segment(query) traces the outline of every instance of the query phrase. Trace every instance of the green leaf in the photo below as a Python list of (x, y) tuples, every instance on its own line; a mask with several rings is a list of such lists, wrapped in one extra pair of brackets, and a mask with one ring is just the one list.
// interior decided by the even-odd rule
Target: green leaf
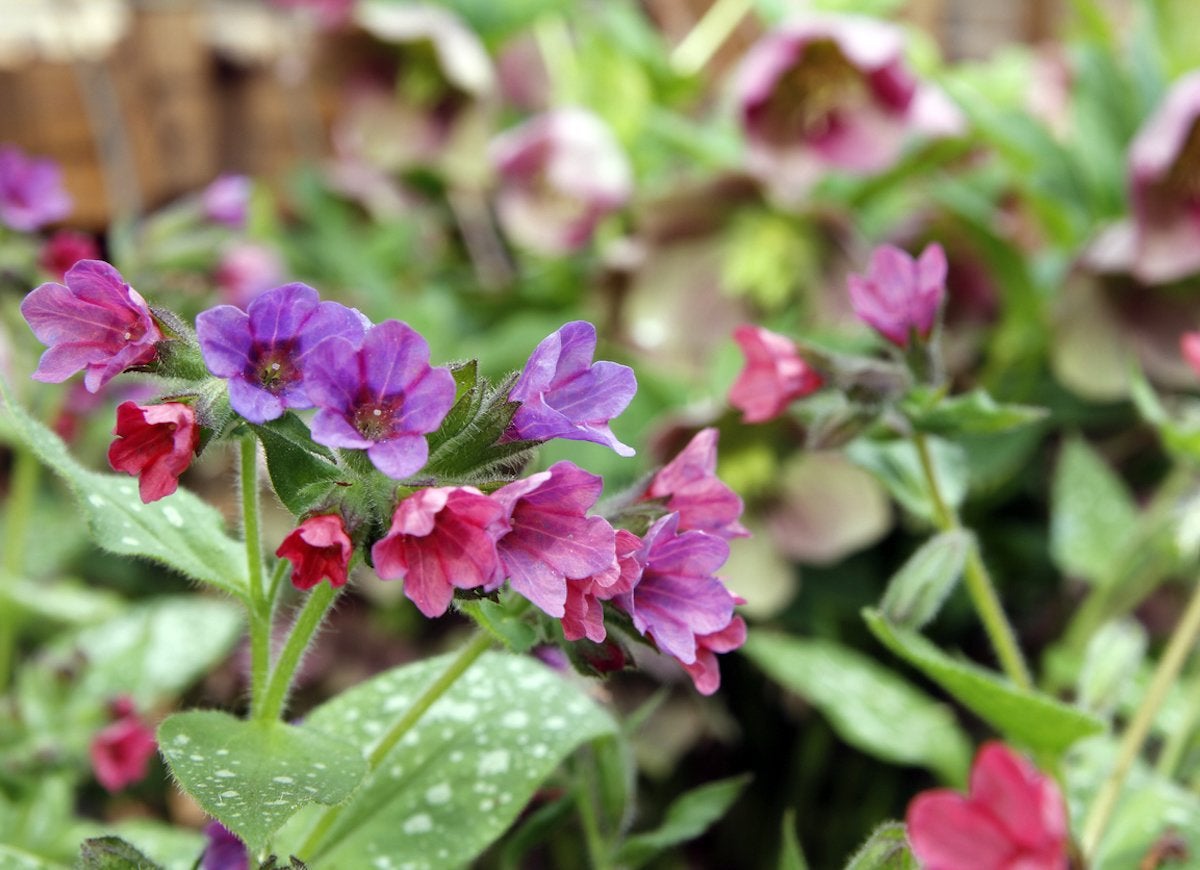
[(82, 844), (78, 866), (79, 870), (162, 870), (160, 865), (151, 860), (131, 844), (114, 835), (85, 840)]
[(300, 808), (312, 802), (333, 805), (346, 799), (366, 774), (366, 765), (359, 748), (340, 737), (329, 736), (310, 726), (300, 728), (280, 722), (245, 721), (218, 711), (190, 711), (169, 716), (158, 728), (158, 745), (178, 783), (209, 813), (244, 840), (253, 853), (263, 849), (272, 834)]
[(877, 828), (859, 850), (847, 863), (845, 870), (920, 870), (920, 866), (912, 854), (908, 843), (904, 824), (899, 822), (887, 822)]
[(781, 829), (781, 844), (778, 870), (808, 870), (808, 865), (801, 847), (796, 830), (796, 810), (789, 810), (784, 813)]
[(881, 610), (892, 623), (908, 628), (919, 629), (932, 620), (960, 578), (970, 549), (975, 546), (973, 536), (965, 530), (955, 529), (935, 535), (918, 549), (892, 577), (880, 604)]
[(8, 870), (60, 870), (66, 870), (66, 865), (49, 861), (38, 855), (32, 854), (12, 845), (0, 843), (0, 866)]
[(869, 628), (885, 646), (940, 686), (962, 704), (987, 722), (1008, 739), (1033, 751), (1058, 755), (1079, 739), (1104, 730), (1104, 723), (1094, 716), (1042, 693), (1018, 688), (991, 671), (970, 663), (952, 659), (919, 634), (890, 624), (879, 612), (868, 609), (863, 614)]
[[(582, 691), (533, 659), (491, 652), (474, 664), (427, 712), (362, 783), (318, 845), (318, 853), (298, 856), (321, 867), (367, 867), (381, 854), (400, 866), (410, 861), (414, 867), (458, 867), (469, 863), (510, 827), (544, 779), (580, 744), (618, 731), (613, 720)], [(339, 735), (345, 743), (367, 753), (387, 728), (446, 668), (447, 656), (394, 669), (357, 686), (322, 705), (307, 717), (305, 726)], [(310, 808), (289, 823), (276, 841), (281, 853), (296, 852), (312, 828), (317, 814)]]
[(619, 864), (631, 868), (641, 867), (666, 849), (689, 841), (701, 835), (714, 823), (722, 818), (750, 781), (750, 775), (742, 775), (703, 785), (684, 793), (668, 807), (662, 824), (653, 831), (633, 835), (627, 838), (618, 851), (616, 859)]
[(485, 599), (459, 602), (459, 610), (468, 616), (497, 640), (513, 652), (523, 653), (531, 649), (538, 639), (537, 631), (524, 618), (527, 610), (523, 603), (510, 596), (506, 600), (498, 602)]
[(23, 578), (10, 579), (0, 591), (0, 598), (8, 599), (3, 606), (14, 606), (33, 616), (51, 622), (72, 625), (84, 625), (99, 622), (121, 613), (123, 603), (121, 597), (108, 590), (95, 588), (78, 581), (65, 579), (52, 582), (30, 580)]
[(1146, 652), (1147, 638), (1145, 629), (1131, 618), (1106, 623), (1089, 641), (1077, 688), (1077, 695), (1080, 706), (1106, 718), (1110, 717), (1133, 684)]
[(1045, 409), (1031, 406), (1011, 404), (997, 404), (985, 390), (977, 389), (968, 393), (938, 400), (934, 395), (909, 395), (901, 407), (915, 428), (921, 431), (950, 437), (960, 434), (994, 434), (1033, 424), (1045, 419), (1048, 413)]
[(332, 454), (325, 448), (312, 441), (308, 427), (295, 414), (288, 412), (280, 418), (252, 428), (263, 445), (268, 469), (273, 488), (280, 500), (291, 513), (298, 516), (317, 506), (328, 494), (338, 481), (347, 475), (332, 462)]
[(18, 438), (64, 481), (76, 498), (95, 544), (110, 552), (153, 559), (190, 577), (237, 595), (244, 595), (247, 587), (244, 548), (225, 533), (221, 513), (184, 489), (148, 505), (141, 502), (136, 481), (128, 477), (97, 473), (84, 468), (71, 455), (62, 440), (12, 401), (4, 388), (0, 387), (9, 421)]
[(1065, 445), (1053, 479), (1051, 498), (1051, 554), (1057, 566), (1065, 573), (1105, 585), (1113, 580), (1113, 567), (1124, 563), (1120, 557), (1131, 531), (1137, 525), (1138, 511), (1126, 486), (1101, 457), (1083, 439), (1073, 438)]
[[(896, 500), (909, 511), (933, 524), (935, 513), (916, 449), (909, 441), (879, 441), (860, 439), (846, 447), (846, 455), (850, 460), (871, 472), (882, 482)], [(967, 493), (969, 473), (962, 450), (947, 442), (931, 437), (927, 441), (940, 492), (947, 505), (955, 509), (961, 504)]]
[(957, 726), (950, 708), (929, 698), (898, 675), (864, 655), (827, 640), (792, 637), (760, 630), (751, 633), (742, 651), (768, 675), (815, 706), (828, 718), (835, 731), (849, 744), (888, 762), (923, 765), (950, 782), (964, 782), (971, 755), (971, 743)]

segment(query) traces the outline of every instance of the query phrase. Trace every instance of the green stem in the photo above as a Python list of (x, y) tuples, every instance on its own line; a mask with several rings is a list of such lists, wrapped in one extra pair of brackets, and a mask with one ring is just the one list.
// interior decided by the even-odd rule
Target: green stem
[[(1032, 680), (1012, 629), (976, 543), (970, 550), (964, 570), (964, 583), (1004, 672), (1013, 683), (1023, 689), (1032, 689)], [(933, 504), (935, 524), (943, 531), (963, 529), (962, 524), (956, 512), (947, 504), (942, 494), (927, 442), (923, 434), (915, 433), (913, 439)]]
[[(0, 582), (6, 586), (16, 582), (24, 572), (29, 523), (33, 513), (40, 468), (38, 460), (30, 450), (24, 447), (15, 447), (10, 480), (10, 489), (5, 513), (4, 546)], [(16, 647), (18, 609), (10, 603), (5, 603), (0, 609), (0, 694), (8, 687)]]
[(561, 15), (545, 15), (534, 24), (533, 33), (544, 66), (550, 79), (554, 100), (559, 105), (570, 105), (579, 101), (580, 85), (579, 65), (569, 27)]
[(242, 521), (247, 563), (247, 573), (249, 600), (249, 625), (251, 649), (251, 709), (253, 714), (261, 706), (270, 666), (270, 606), (265, 596), (263, 581), (257, 455), (257, 441), (251, 434), (241, 440), (240, 463), (240, 480), (242, 504)]
[[(494, 642), (491, 636), (482, 630), (478, 629), (470, 642), (460, 649), (451, 662), (408, 708), (404, 713), (380, 739), (368, 756), (368, 775), (376, 770), (389, 753), (420, 719), (453, 685)], [(324, 812), (303, 844), (297, 851), (298, 856), (305, 856), (310, 863), (337, 842), (336, 838), (327, 842), (322, 842), (339, 817), (342, 807), (334, 806)]]
[(577, 781), (575, 789), (575, 800), (583, 833), (591, 870), (608, 870), (609, 864), (595, 809), (594, 768), (594, 759), (589, 757), (584, 763), (588, 766), (586, 772), (582, 770), (582, 763), (577, 770)]
[(262, 702), (258, 709), (257, 718), (262, 721), (275, 721), (282, 714), (295, 672), (304, 653), (307, 649), (314, 633), (324, 618), (337, 595), (337, 590), (329, 583), (322, 582), (314, 588), (296, 619), (269, 679)]
[(1148, 735), (1153, 722), (1173, 685), (1177, 679), (1189, 654), (1200, 637), (1200, 584), (1198, 582), (1183, 616), (1173, 632), (1166, 649), (1154, 672), (1151, 682), (1133, 718), (1127, 726), (1118, 746), (1116, 760), (1112, 770), (1097, 792), (1086, 819), (1080, 841), (1085, 856), (1093, 858), (1106, 827), (1119, 799), (1124, 782)]
[(753, 0), (717, 0), (671, 54), (670, 63), (677, 72), (686, 75), (695, 74), (706, 65), (753, 7)]

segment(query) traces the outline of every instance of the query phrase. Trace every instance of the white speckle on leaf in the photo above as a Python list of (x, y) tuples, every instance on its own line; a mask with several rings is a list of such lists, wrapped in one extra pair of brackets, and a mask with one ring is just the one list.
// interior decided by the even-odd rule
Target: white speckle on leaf
[(449, 802), (452, 796), (452, 790), (448, 783), (440, 783), (429, 788), (425, 794), (426, 801), (431, 804), (443, 804)]
[(193, 761), (200, 762), (205, 760), (204, 755), (193, 754), (188, 757)]
[(216, 749), (216, 754), (220, 756), (225, 756), (229, 754), (229, 750), (225, 749)]
[(107, 504), (106, 500), (102, 497), (96, 494), (92, 494), (88, 496), (88, 501), (94, 506), (100, 508), (105, 507)]
[(177, 528), (183, 528), (184, 524), (183, 518), (177, 509), (173, 506), (167, 505), (162, 508), (163, 514), (171, 525)]
[(495, 801), (490, 798), (486, 798), (480, 802), (479, 809), (483, 812), (488, 812), (495, 808)]
[(501, 720), (501, 724), (506, 727), (516, 729), (523, 728), (529, 724), (529, 718), (528, 714), (521, 710), (514, 710), (505, 714)]
[(274, 782), (282, 784), (292, 784), (295, 780), (289, 776), (285, 776), (281, 775), (273, 778)]
[(509, 767), (509, 754), (507, 750), (498, 749), (483, 754), (480, 758), (478, 765), (478, 775), (483, 776), (505, 773)]
[(235, 790), (228, 790), (220, 793), (220, 797), (225, 798), (233, 798), (238, 797), (240, 793)]
[(411, 817), (404, 822), (402, 826), (403, 831), (408, 834), (426, 833), (433, 830), (433, 820), (428, 814), (420, 813)]
[(382, 706), (383, 710), (387, 712), (398, 712), (407, 708), (410, 704), (410, 699), (404, 695), (393, 695), (386, 700)]
[(226, 769), (222, 769), (215, 771), (214, 776), (221, 778), (228, 778), (236, 776), (236, 775), (233, 771)]
[(186, 745), (190, 743), (190, 738), (185, 734), (179, 734), (174, 738), (173, 743), (181, 746)]
[(562, 730), (566, 725), (566, 720), (560, 716), (553, 716), (545, 720), (544, 724), (546, 728), (553, 730)]
[(537, 744), (530, 748), (530, 754), (537, 758), (541, 758), (546, 756), (548, 752), (547, 746), (543, 744)]
[(121, 538), (121, 542), (126, 545), (131, 547), (140, 546), (141, 543), (140, 540), (131, 536), (124, 536)]

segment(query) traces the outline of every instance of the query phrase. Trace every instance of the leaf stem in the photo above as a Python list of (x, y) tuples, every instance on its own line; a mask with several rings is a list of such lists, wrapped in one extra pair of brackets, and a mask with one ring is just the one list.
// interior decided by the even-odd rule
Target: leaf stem
[(240, 444), (240, 482), (242, 506), (242, 522), (246, 553), (249, 600), (249, 625), (251, 652), (251, 709), (253, 715), (262, 704), (270, 666), (270, 608), (263, 586), (262, 553), (260, 530), (259, 488), (257, 458), (257, 441), (253, 435), (245, 435)]
[(273, 721), (281, 716), (297, 668), (310, 643), (314, 633), (328, 612), (338, 593), (330, 583), (322, 582), (313, 589), (295, 621), (268, 681), (262, 701), (257, 711), (257, 718), (262, 721)]
[(670, 62), (675, 71), (684, 75), (692, 75), (700, 71), (717, 52), (753, 7), (753, 0), (717, 0), (684, 38), (671, 54)]
[[(10, 481), (10, 489), (5, 513), (4, 550), (2, 558), (0, 584), (8, 585), (17, 582), (24, 572), (29, 523), (33, 513), (40, 468), (37, 458), (27, 447), (14, 447), (14, 457)], [(0, 693), (7, 689), (16, 649), (18, 609), (9, 603), (0, 608)]]
[[(454, 684), (494, 642), (490, 635), (478, 628), (474, 636), (455, 656), (437, 677), (405, 711), (379, 740), (368, 755), (368, 776), (376, 770), (389, 753), (420, 719)], [(334, 806), (326, 810), (296, 853), (310, 863), (337, 842), (337, 838), (322, 843), (340, 816), (342, 806)]]
[(1153, 722), (1181, 671), (1188, 656), (1200, 638), (1200, 584), (1198, 582), (1184, 613), (1171, 636), (1166, 649), (1156, 668), (1149, 686), (1134, 716), (1123, 733), (1112, 770), (1099, 789), (1087, 815), (1080, 843), (1086, 857), (1093, 858), (1106, 827), (1119, 799), (1124, 782), (1148, 735)]
[[(964, 569), (964, 583), (1004, 672), (1013, 683), (1022, 689), (1032, 689), (1032, 680), (1011, 626), (1006, 616), (990, 575), (979, 551), (979, 546), (976, 542), (969, 551)], [(923, 433), (918, 432), (912, 436), (933, 505), (935, 523), (941, 531), (961, 530), (963, 526), (958, 515), (946, 502), (941, 491), (927, 441)]]

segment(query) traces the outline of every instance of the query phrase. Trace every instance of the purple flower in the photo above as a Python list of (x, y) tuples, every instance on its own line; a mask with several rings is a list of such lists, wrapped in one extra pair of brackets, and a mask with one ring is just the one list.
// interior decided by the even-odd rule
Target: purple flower
[(510, 400), (523, 403), (514, 416), (509, 432), (512, 437), (539, 441), (557, 438), (588, 441), (609, 446), (621, 456), (632, 456), (635, 451), (616, 439), (607, 423), (627, 407), (638, 387), (632, 368), (609, 361), (592, 362), (597, 342), (596, 328), (587, 321), (575, 321), (566, 324), (538, 344), (509, 395)]
[(110, 264), (96, 260), (82, 260), (66, 272), (65, 285), (46, 282), (28, 294), (21, 304), (21, 312), (37, 338), (49, 348), (42, 356), (32, 378), (44, 382), (59, 383), (79, 371), (86, 370), (84, 384), (93, 394), (120, 372), (130, 367), (149, 363), (156, 358), (156, 345), (163, 337), (145, 301)]
[(559, 461), (549, 469), (500, 488), (491, 496), (504, 508), (511, 530), (497, 541), (497, 549), (512, 588), (551, 616), (563, 618), (569, 580), (583, 580), (615, 563), (615, 531), (603, 517), (586, 517), (586, 511), (594, 505), (603, 488), (603, 480), (567, 461)]
[(196, 319), (196, 331), (205, 363), (213, 374), (228, 380), (229, 397), (232, 408), (250, 422), (258, 424), (277, 418), (288, 408), (311, 408), (314, 403), (308, 392), (309, 358), (317, 345), (333, 335), (352, 341), (361, 339), (364, 332), (363, 318), (355, 311), (333, 302), (320, 302), (317, 291), (303, 284), (293, 282), (263, 294), (252, 301), (245, 312), (231, 305), (221, 305), (200, 313)]
[(749, 168), (785, 201), (796, 201), (831, 168), (858, 174), (876, 173), (894, 164), (912, 133), (951, 135), (962, 125), (960, 113), (939, 90), (919, 83), (905, 66), (903, 33), (895, 26), (866, 17), (807, 15), (767, 34), (750, 49), (739, 71), (736, 88), (742, 122), (747, 139)]
[(503, 582), (504, 575), (496, 545), (496, 539), (508, 529), (502, 505), (473, 487), (445, 487), (420, 490), (397, 505), (388, 533), (372, 547), (372, 561), (381, 580), (403, 579), (405, 595), (427, 616), (432, 618), (444, 614), (451, 602), (455, 588), (492, 590)]
[(729, 545), (720, 537), (698, 530), (679, 532), (679, 515), (672, 513), (657, 520), (649, 529), (636, 556), (643, 568), (640, 580), (631, 592), (616, 598), (618, 605), (630, 615), (637, 630), (653, 638), (659, 649), (687, 665), (695, 664), (700, 647), (697, 638), (723, 631), (733, 619), (734, 597), (714, 574), (729, 557)]
[(64, 218), (69, 214), (73, 204), (71, 198), (62, 187), (60, 169), (53, 160), (30, 158), (14, 146), (0, 147), (0, 223), (19, 232), (33, 232), (45, 225)]
[(204, 829), (204, 833), (208, 840), (208, 844), (203, 855), (201, 866), (202, 870), (249, 870), (249, 858), (247, 850), (243, 842), (219, 822), (213, 820)]
[(945, 282), (947, 265), (941, 245), (935, 243), (928, 246), (916, 260), (904, 251), (889, 245), (882, 245), (873, 252), (868, 273), (864, 276), (851, 274), (847, 279), (851, 301), (856, 315), (890, 341), (902, 348), (907, 346), (914, 332), (923, 339), (930, 334), (946, 292)]
[(552, 256), (571, 253), (587, 243), (601, 218), (625, 205), (632, 191), (631, 169), (624, 154), (608, 127), (596, 116), (581, 109), (571, 108), (543, 113), (496, 137), (490, 145), (490, 157), (501, 182), (496, 204), (499, 218), (510, 238), (533, 251)]
[(564, 637), (571, 642), (586, 637), (597, 644), (606, 639), (602, 602), (631, 592), (641, 576), (642, 566), (637, 557), (643, 541), (627, 529), (617, 529), (615, 535), (615, 560), (601, 571), (581, 580), (568, 582), (562, 625)]
[(716, 476), (718, 430), (710, 427), (700, 431), (675, 458), (656, 473), (648, 486), (644, 497), (648, 499), (666, 499), (666, 510), (679, 514), (679, 527), (685, 530), (696, 529), (709, 532), (723, 538), (746, 537), (750, 534), (738, 521), (743, 509), (743, 500)]
[(682, 665), (691, 677), (698, 692), (705, 695), (712, 695), (720, 686), (720, 674), (716, 654), (729, 652), (741, 647), (745, 642), (747, 635), (746, 622), (740, 617), (735, 616), (725, 628), (717, 632), (696, 637), (697, 652), (695, 663)]
[(239, 230), (245, 226), (252, 187), (252, 182), (246, 175), (226, 174), (220, 176), (208, 185), (202, 195), (202, 208), (206, 219)]
[(436, 430), (454, 402), (456, 389), (453, 377), (445, 367), (429, 367), (430, 348), (422, 336), (406, 324), (391, 319), (369, 329), (359, 344), (340, 336), (322, 341), (311, 354), (307, 375), (311, 399), (319, 409), (311, 424), (312, 437), (316, 442), (330, 447), (365, 449), (376, 468), (390, 477), (401, 479), (419, 471), (429, 455), (425, 434)]

